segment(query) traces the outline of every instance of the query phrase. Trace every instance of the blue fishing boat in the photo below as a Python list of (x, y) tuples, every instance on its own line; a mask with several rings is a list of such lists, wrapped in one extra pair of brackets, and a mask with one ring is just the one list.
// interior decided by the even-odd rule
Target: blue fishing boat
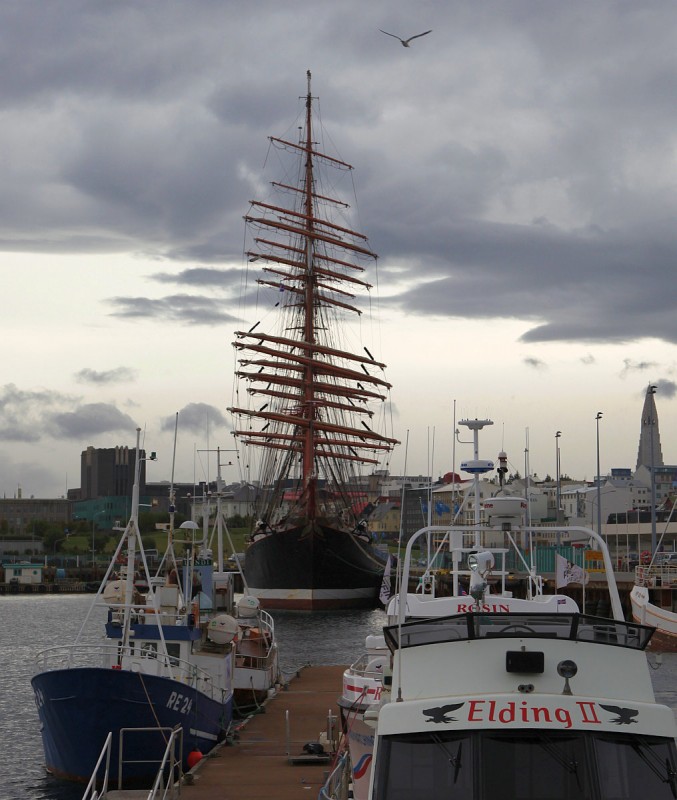
[[(226, 734), (232, 719), (234, 654), (239, 624), (227, 611), (232, 608), (233, 574), (214, 570), (212, 555), (194, 522), (184, 523), (185, 555), (181, 563), (175, 558), (173, 526), (170, 522), (167, 550), (156, 575), (150, 574), (138, 527), (140, 449), (137, 429), (136, 464), (131, 516), (75, 643), (46, 650), (38, 654), (38, 670), (32, 681), (39, 716), (47, 771), (59, 777), (88, 782), (110, 731), (112, 735), (111, 764), (118, 764), (119, 733), (123, 729), (146, 729), (137, 741), (125, 740), (125, 752), (134, 751), (133, 761), (125, 765), (125, 786), (154, 779), (171, 729), (182, 728), (184, 767), (191, 752), (208, 753)], [(95, 608), (105, 607), (105, 642), (93, 644), (84, 641), (84, 631)]]

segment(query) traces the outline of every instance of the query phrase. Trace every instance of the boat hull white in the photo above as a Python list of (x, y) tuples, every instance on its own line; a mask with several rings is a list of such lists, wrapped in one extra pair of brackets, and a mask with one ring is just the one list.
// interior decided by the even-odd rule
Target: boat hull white
[(677, 652), (677, 613), (671, 611), (654, 604), (651, 601), (650, 591), (647, 587), (634, 585), (630, 595), (633, 621), (656, 628), (648, 647), (651, 651), (670, 652)]

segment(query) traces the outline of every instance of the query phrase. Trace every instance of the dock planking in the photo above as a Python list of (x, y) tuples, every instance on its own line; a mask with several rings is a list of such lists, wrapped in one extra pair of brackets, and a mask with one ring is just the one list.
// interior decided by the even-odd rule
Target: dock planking
[[(337, 701), (341, 693), (344, 666), (306, 666), (275, 697), (267, 700), (265, 712), (252, 717), (238, 731), (239, 737), (233, 746), (223, 746), (202, 761), (194, 774), (194, 783), (181, 787), (181, 796), (186, 800), (288, 800), (304, 797), (316, 799), (334, 762), (326, 759), (309, 760), (302, 749), (306, 743), (318, 741), (322, 733), (326, 733), (328, 714), (338, 716)], [(289, 735), (287, 737), (287, 711)]]

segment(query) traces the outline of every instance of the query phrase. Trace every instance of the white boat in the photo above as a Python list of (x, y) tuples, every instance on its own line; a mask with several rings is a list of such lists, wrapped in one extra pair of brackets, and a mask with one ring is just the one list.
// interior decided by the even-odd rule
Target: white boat
[[(577, 613), (579, 609), (574, 600), (566, 595), (544, 593), (544, 581), (523, 558), (516, 543), (516, 529), (523, 527), (526, 505), (525, 498), (506, 495), (502, 489), (479, 506), (479, 475), (494, 469), (493, 462), (479, 459), (478, 433), (491, 420), (463, 420), (458, 423), (473, 430), (474, 458), (463, 463), (463, 468), (475, 477), (474, 526), (429, 527), (418, 532), (409, 542), (427, 542), (426, 550), (430, 555), (427, 565), (417, 582), (416, 590), (412, 592), (409, 569), (401, 579), (402, 590), (391, 598), (387, 606), (388, 622), (393, 625), (400, 617), (400, 595), (404, 598), (402, 613), (404, 621), (444, 618), (462, 613), (545, 614)], [(366, 641), (366, 651), (344, 672), (342, 694), (338, 702), (341, 710), (343, 727), (349, 748), (354, 800), (366, 800), (370, 780), (374, 741), (374, 728), (364, 719), (366, 715), (382, 702), (384, 694), (384, 674), (388, 673), (391, 655), (384, 636), (369, 635)], [(518, 598), (505, 586), (508, 575), (507, 556), (512, 551), (520, 558), (528, 578), (525, 598)], [(487, 579), (473, 597), (471, 582), (476, 573), (469, 562), (481, 552), (488, 561), (483, 573)], [(438, 574), (448, 572), (451, 579), (451, 596), (439, 594)], [(485, 513), (486, 525), (480, 525), (481, 506)], [(445, 569), (450, 561), (451, 570)]]
[[(677, 727), (672, 709), (655, 702), (646, 653), (654, 629), (624, 620), (609, 554), (604, 541), (592, 530), (577, 528), (579, 535), (594, 539), (603, 556), (613, 618), (605, 619), (567, 610), (548, 613), (526, 610), (506, 612), (480, 611), (407, 621), (403, 602), (396, 622), (383, 631), (391, 657), (391, 691), (365, 714), (365, 722), (375, 728), (375, 742), (368, 800), (467, 798), (481, 800), (499, 798), (583, 800), (650, 797), (654, 800), (677, 798)], [(480, 609), (492, 553), (479, 550), (471, 559), (471, 595)], [(406, 551), (403, 573), (406, 578), (411, 566), (411, 540)]]
[(652, 626), (656, 629), (649, 646), (653, 651), (668, 652), (677, 652), (677, 567), (673, 561), (667, 561), (661, 564), (659, 559), (648, 565), (639, 565), (635, 567), (635, 581), (630, 597), (633, 620), (642, 624)]
[[(233, 563), (243, 585), (243, 595), (236, 601), (230, 597), (229, 612), (237, 619), (238, 631), (235, 640), (235, 661), (233, 679), (235, 715), (242, 716), (258, 708), (280, 683), (279, 655), (273, 617), (261, 607), (260, 600), (250, 591), (243, 567), (241, 555), (237, 553), (229, 533), (224, 511), (225, 485), (221, 471), (221, 450), (216, 448), (217, 473), (215, 490), (193, 504), (193, 515), (203, 519), (203, 545), (210, 554), (217, 548), (214, 554), (215, 566), (218, 574), (233, 574), (225, 571), (225, 563)], [(224, 547), (227, 542), (232, 553), (231, 558), (224, 562)], [(208, 530), (208, 522), (214, 517), (213, 529)]]

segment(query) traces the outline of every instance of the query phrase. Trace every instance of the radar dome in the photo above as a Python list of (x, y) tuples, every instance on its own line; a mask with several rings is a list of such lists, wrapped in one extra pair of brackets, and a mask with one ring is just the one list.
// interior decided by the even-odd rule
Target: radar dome
[(221, 614), (214, 617), (208, 624), (207, 635), (210, 640), (216, 644), (226, 644), (232, 641), (237, 636), (239, 629), (237, 622), (234, 618), (226, 614)]
[(259, 610), (260, 605), (258, 599), (250, 595), (245, 595), (237, 602), (237, 608), (238, 616), (245, 619), (255, 617)]
[(121, 580), (115, 580), (106, 584), (106, 585), (103, 591), (103, 600), (108, 604), (118, 604), (123, 603), (125, 591), (125, 583)]

